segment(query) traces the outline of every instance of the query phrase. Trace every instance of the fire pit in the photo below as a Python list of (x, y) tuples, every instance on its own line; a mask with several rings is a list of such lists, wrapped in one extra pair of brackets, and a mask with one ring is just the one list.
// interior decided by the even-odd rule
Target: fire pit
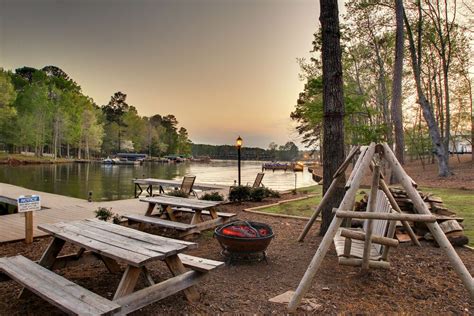
[(229, 263), (236, 260), (257, 261), (266, 260), (266, 250), (274, 235), (270, 226), (263, 223), (247, 221), (236, 221), (220, 227), (215, 230), (215, 236), (223, 249), (222, 254), (229, 258)]

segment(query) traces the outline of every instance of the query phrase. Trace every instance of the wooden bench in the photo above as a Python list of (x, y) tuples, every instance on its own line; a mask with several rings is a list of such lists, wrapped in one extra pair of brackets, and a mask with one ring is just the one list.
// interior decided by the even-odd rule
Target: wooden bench
[(62, 277), (30, 260), (20, 255), (11, 257), (0, 258), (0, 270), (17, 282), (26, 288), (65, 312), (70, 314), (83, 315), (108, 315), (118, 311), (121, 306), (94, 293)]
[[(364, 225), (362, 229), (353, 229), (339, 228), (333, 240), (339, 260), (339, 264), (358, 266), (362, 261), (364, 250), (366, 229), (369, 221), (365, 220)], [(390, 266), (387, 260), (389, 247), (398, 247), (398, 241), (393, 239), (394, 231), (394, 227), (388, 230), (389, 222), (387, 219), (373, 220), (372, 242), (370, 248), (369, 265), (373, 267), (387, 268)], [(375, 205), (375, 213), (390, 213), (395, 212), (392, 208), (389, 201), (382, 190), (377, 190)], [(364, 211), (362, 214), (367, 215)], [(396, 225), (394, 221), (392, 225)]]
[(224, 262), (207, 259), (202, 258), (184, 254), (178, 254), (178, 256), (182, 262), (184, 266), (196, 271), (204, 272), (208, 272), (225, 264), (224, 263)]
[[(236, 215), (235, 213), (217, 212), (216, 213), (218, 217), (228, 218), (227, 219), (237, 216)], [(189, 208), (188, 208), (177, 207), (173, 208), (173, 211), (190, 213), (194, 213), (194, 211), (193, 210)], [(206, 210), (201, 211), (202, 216), (203, 215), (206, 215), (211, 216), (210, 211)]]
[(128, 215), (124, 215), (123, 217), (127, 218), (130, 222), (134, 222), (146, 224), (149, 224), (153, 226), (168, 228), (174, 229), (180, 231), (188, 231), (196, 228), (196, 225), (172, 221), (149, 216), (133, 214)]

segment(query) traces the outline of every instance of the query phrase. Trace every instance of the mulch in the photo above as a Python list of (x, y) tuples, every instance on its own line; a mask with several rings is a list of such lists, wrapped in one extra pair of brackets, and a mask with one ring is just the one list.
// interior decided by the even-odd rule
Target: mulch
[[(473, 314), (474, 305), (443, 251), (424, 241), (420, 249), (409, 244), (402, 244), (391, 252), (390, 260), (392, 267), (388, 270), (373, 270), (367, 275), (361, 275), (359, 268), (338, 265), (335, 250), (331, 247), (306, 297), (317, 303), (312, 310), (299, 309), (299, 312), (325, 315), (342, 313), (359, 314), (399, 313), (406, 314)], [(202, 299), (197, 303), (188, 303), (181, 292), (138, 311), (133, 315), (192, 314), (225, 314), (229, 313), (262, 314), (287, 314), (286, 305), (267, 302), (271, 298), (289, 290), (295, 290), (321, 240), (317, 234), (318, 230), (315, 226), (302, 244), (296, 241), (305, 224), (304, 220), (268, 216), (244, 212), (242, 209), (275, 202), (274, 198), (261, 203), (228, 204), (223, 206), (223, 211), (238, 213), (238, 219), (264, 222), (272, 226), (275, 236), (267, 251), (268, 262), (234, 263), (213, 271), (197, 287)], [(90, 265), (66, 268), (57, 272), (63, 276), (101, 295), (111, 299), (121, 276), (110, 274), (101, 262)], [(27, 298), (18, 299), (19, 287), (14, 281), (0, 283), (0, 315), (27, 315), (62, 314), (59, 310), (33, 295)], [(29, 246), (19, 242), (0, 245), (0, 257), (20, 254), (35, 260), (39, 259), (51, 239), (42, 237)], [(202, 234), (196, 241), (200, 246), (189, 254), (211, 259), (223, 260), (220, 246), (211, 231)], [(170, 277), (168, 270), (161, 261), (151, 265), (151, 273), (155, 280), (162, 280)], [(474, 252), (464, 248), (456, 249), (470, 272), (474, 273)], [(144, 287), (145, 282), (142, 278), (136, 288)], [(282, 199), (294, 198), (294, 195), (284, 195)], [(65, 247), (64, 253), (74, 251), (69, 247)]]

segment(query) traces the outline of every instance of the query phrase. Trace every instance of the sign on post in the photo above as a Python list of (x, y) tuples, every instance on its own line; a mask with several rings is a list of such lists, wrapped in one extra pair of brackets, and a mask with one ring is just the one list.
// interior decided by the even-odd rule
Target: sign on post
[(17, 207), (19, 213), (25, 213), (25, 242), (28, 244), (33, 242), (33, 211), (39, 211), (41, 208), (41, 203), (40, 196), (36, 195), (28, 195), (26, 196), (20, 196), (17, 200)]

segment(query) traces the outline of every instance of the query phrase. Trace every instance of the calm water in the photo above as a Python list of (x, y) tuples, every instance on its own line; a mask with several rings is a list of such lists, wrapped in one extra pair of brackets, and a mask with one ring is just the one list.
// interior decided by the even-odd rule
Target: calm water
[[(93, 191), (93, 200), (115, 200), (132, 198), (134, 190), (133, 178), (181, 179), (184, 175), (196, 175), (196, 182), (225, 185), (232, 185), (237, 178), (237, 161), (214, 161), (208, 164), (193, 163), (171, 164), (147, 163), (141, 166), (129, 166), (121, 165), (117, 166), (105, 165), (98, 163), (85, 164), (71, 163), (51, 165), (30, 165), (14, 167), (0, 164), (0, 182), (13, 184), (31, 189), (86, 199), (88, 192)], [(296, 176), (296, 187), (303, 187), (316, 184), (311, 178), (311, 174), (305, 168), (304, 172), (295, 173), (288, 171), (266, 171), (263, 181), (265, 186), (277, 190), (294, 189)], [(256, 174), (261, 171), (262, 162), (242, 161), (242, 184), (253, 184)]]

